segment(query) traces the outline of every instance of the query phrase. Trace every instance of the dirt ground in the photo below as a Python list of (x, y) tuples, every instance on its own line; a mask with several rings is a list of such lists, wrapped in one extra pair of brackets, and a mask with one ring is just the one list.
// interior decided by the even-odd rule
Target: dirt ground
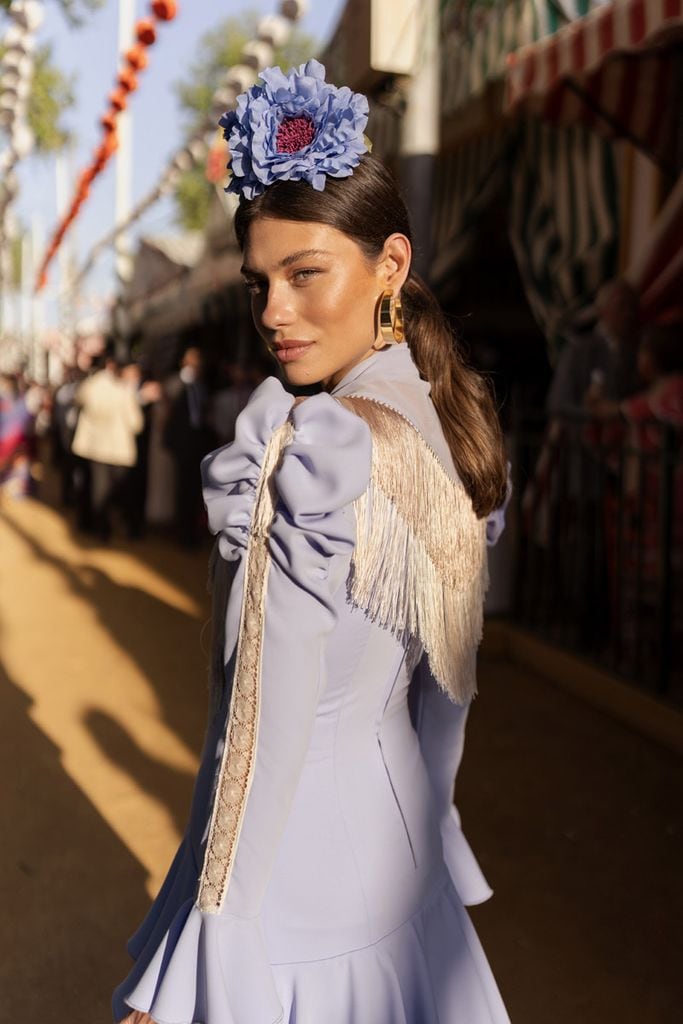
[[(76, 535), (60, 510), (30, 499), (0, 504), (0, 814), (3, 822), (0, 849), (0, 1024), (29, 1020), (47, 1024), (93, 1024), (110, 1021), (109, 993), (126, 971), (125, 940), (142, 917), (165, 872), (183, 828), (202, 736), (206, 703), (206, 548), (190, 556), (161, 538), (99, 546)], [(471, 912), (515, 1024), (673, 1024), (681, 1019), (683, 980), (681, 968), (683, 781), (679, 759), (548, 684), (500, 661), (483, 661), (457, 796), (465, 828), (495, 891), (494, 899)]]

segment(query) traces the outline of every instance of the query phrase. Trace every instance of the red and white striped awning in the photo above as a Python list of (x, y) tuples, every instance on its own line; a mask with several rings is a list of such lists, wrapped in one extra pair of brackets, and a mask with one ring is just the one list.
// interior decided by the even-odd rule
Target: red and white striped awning
[(683, 0), (613, 0), (572, 22), (551, 36), (516, 51), (507, 57), (505, 104), (506, 112), (530, 112), (551, 120), (567, 123), (583, 120), (605, 134), (627, 137), (675, 173), (682, 95)]
[(658, 320), (683, 323), (683, 234), (683, 175), (681, 175), (666, 200), (649, 233), (644, 239), (626, 271), (625, 276), (641, 296), (640, 302), (641, 314), (645, 321)]

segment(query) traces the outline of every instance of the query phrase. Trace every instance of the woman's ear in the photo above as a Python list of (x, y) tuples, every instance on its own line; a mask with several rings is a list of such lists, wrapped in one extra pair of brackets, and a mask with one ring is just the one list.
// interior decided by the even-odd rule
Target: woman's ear
[(390, 289), (397, 296), (409, 275), (412, 254), (412, 249), (409, 239), (401, 233), (394, 233), (386, 240), (380, 260), (379, 269), (385, 289)]

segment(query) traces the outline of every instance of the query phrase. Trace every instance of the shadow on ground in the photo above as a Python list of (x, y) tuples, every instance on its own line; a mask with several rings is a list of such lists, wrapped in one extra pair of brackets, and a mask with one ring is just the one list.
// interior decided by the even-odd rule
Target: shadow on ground
[[(683, 779), (678, 758), (544, 681), (503, 662), (482, 661), (479, 696), (473, 708), (457, 795), (465, 830), (496, 893), (491, 901), (471, 912), (515, 1024), (678, 1024), (683, 997), (683, 975), (680, 969), (680, 923), (683, 918)], [(0, 810), (6, 823), (0, 889), (4, 918), (17, 924), (0, 938), (0, 1020), (37, 1019), (42, 1024), (86, 1024), (109, 1019), (105, 994), (126, 970), (121, 951), (129, 922), (139, 923), (148, 905), (142, 870), (60, 768), (57, 751), (29, 721), (30, 706), (10, 679), (0, 678), (0, 754), (5, 782)], [(197, 641), (202, 623), (132, 586), (121, 586), (98, 570), (63, 564), (15, 522), (10, 525), (39, 559), (48, 559), (76, 594), (88, 601), (118, 644), (129, 653), (156, 691), (167, 723), (195, 751), (200, 747), (205, 711), (205, 658)], [(92, 711), (86, 721), (101, 750), (167, 806), (176, 822), (184, 823), (191, 779), (152, 761), (106, 713)], [(187, 556), (156, 540), (139, 545), (139, 557), (196, 596), (203, 590), (205, 553)]]
[(57, 749), (30, 720), (30, 703), (0, 666), (0, 773), (4, 781), (0, 793), (0, 817), (3, 822), (1, 852), (0, 891), (3, 925), (0, 931), (0, 1021), (35, 1021), (44, 1024), (91, 1024), (110, 1020), (109, 994), (129, 969), (124, 949), (131, 923), (140, 921), (149, 904), (145, 889), (146, 873), (63, 770)]
[(189, 550), (179, 545), (172, 526), (151, 526), (146, 529), (144, 537), (136, 540), (127, 540), (116, 509), (113, 518), (114, 527), (111, 540), (105, 543), (77, 529), (75, 509), (64, 507), (59, 497), (59, 481), (55, 468), (48, 464), (45, 468), (45, 475), (35, 499), (61, 516), (68, 528), (72, 541), (85, 551), (107, 549), (127, 552), (180, 589), (188, 592), (199, 601), (206, 600), (207, 571), (209, 559), (214, 540), (206, 527), (197, 547)]
[(480, 694), (472, 710), (457, 796), (465, 830), (496, 893), (491, 901), (471, 912), (515, 1024), (678, 1024), (683, 1003), (680, 926), (683, 919), (683, 777), (679, 758), (539, 678), (503, 662), (483, 661), (480, 671)]
[(189, 774), (151, 757), (141, 748), (119, 722), (104, 711), (91, 709), (84, 717), (83, 723), (97, 743), (101, 752), (134, 780), (137, 786), (159, 803), (165, 806), (173, 820), (178, 835), (184, 834), (188, 819), (195, 774)]
[[(140, 588), (120, 584), (94, 566), (78, 568), (57, 556), (33, 534), (22, 527), (14, 517), (3, 516), (3, 521), (31, 551), (35, 559), (44, 565), (49, 565), (60, 573), (74, 595), (88, 604), (119, 648), (128, 654), (157, 693), (165, 722), (193, 752), (199, 754), (205, 728), (208, 697), (207, 689), (208, 631), (204, 621), (177, 609)], [(93, 677), (106, 684), (101, 665), (93, 664)], [(128, 768), (124, 761), (120, 767)]]

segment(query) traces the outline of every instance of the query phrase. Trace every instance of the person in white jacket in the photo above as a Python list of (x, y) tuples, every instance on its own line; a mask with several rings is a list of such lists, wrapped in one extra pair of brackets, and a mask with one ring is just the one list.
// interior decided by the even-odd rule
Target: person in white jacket
[(107, 540), (111, 533), (110, 513), (128, 473), (137, 461), (136, 435), (143, 429), (144, 420), (136, 392), (120, 379), (117, 363), (113, 358), (107, 358), (104, 368), (87, 379), (78, 389), (76, 403), (80, 411), (72, 447), (73, 454), (89, 462), (90, 473), (93, 529), (102, 540)]

